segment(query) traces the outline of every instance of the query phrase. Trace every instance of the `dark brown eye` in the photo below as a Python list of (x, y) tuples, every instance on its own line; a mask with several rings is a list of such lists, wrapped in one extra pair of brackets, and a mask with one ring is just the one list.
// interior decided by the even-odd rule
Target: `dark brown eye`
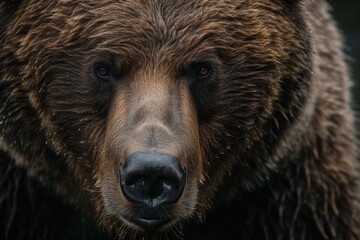
[(205, 78), (209, 77), (211, 73), (211, 68), (208, 66), (201, 66), (199, 69), (197, 74), (198, 78), (202, 79)]
[(110, 64), (106, 62), (99, 62), (95, 64), (93, 69), (94, 73), (97, 78), (98, 79), (104, 81), (108, 81), (112, 80), (113, 76), (113, 69), (112, 69)]
[(102, 78), (107, 77), (110, 75), (109, 70), (105, 67), (100, 66), (102, 67), (97, 67), (96, 70), (96, 72), (99, 77), (104, 77)]
[(214, 71), (212, 66), (211, 62), (192, 62), (194, 63), (190, 64), (188, 70), (187, 68), (187, 73), (189, 77), (197, 82), (202, 82), (204, 83), (210, 81), (212, 77)]
[(210, 68), (208, 67), (200, 67), (198, 74), (199, 77), (202, 78), (209, 76), (210, 72)]

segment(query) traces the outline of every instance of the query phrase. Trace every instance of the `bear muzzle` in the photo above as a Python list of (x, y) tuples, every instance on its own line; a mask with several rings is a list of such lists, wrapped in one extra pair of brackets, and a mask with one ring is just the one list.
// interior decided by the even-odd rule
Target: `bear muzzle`
[(139, 230), (150, 230), (156, 228), (157, 231), (165, 231), (171, 227), (180, 225), (194, 214), (198, 195), (198, 186), (203, 178), (203, 168), (196, 108), (188, 86), (161, 77), (144, 77), (145, 75), (129, 83), (130, 87), (124, 86), (119, 88), (113, 103), (112, 112), (107, 123), (106, 136), (100, 163), (101, 179), (100, 181), (104, 206), (107, 213), (115, 217), (127, 226)]

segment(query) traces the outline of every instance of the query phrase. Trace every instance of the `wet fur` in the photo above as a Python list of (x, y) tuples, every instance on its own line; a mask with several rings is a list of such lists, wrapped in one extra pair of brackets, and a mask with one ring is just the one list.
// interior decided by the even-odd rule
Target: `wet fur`
[[(339, 36), (324, 1), (239, 0), (237, 6), (227, 1), (182, 1), (168, 5), (163, 1), (85, 1), (81, 4), (66, 0), (60, 1), (0, 1), (1, 38), (0, 63), (0, 210), (0, 236), (6, 239), (94, 239), (118, 236), (123, 239), (140, 238), (145, 234), (125, 224), (105, 209), (105, 204), (118, 205), (115, 184), (117, 176), (109, 174), (124, 159), (117, 159), (119, 153), (109, 154), (109, 142), (124, 143), (127, 137), (112, 132), (127, 132), (119, 126), (129, 114), (126, 81), (102, 84), (87, 75), (94, 61), (99, 58), (110, 58), (128, 72), (121, 72), (128, 79), (137, 80), (139, 89), (145, 89), (139, 79), (144, 76), (164, 84), (170, 89), (176, 89), (180, 102), (192, 107), (182, 108), (177, 121), (184, 122), (184, 134), (189, 142), (181, 147), (196, 156), (197, 161), (191, 163), (184, 157), (182, 164), (190, 168), (193, 185), (188, 188), (189, 198), (184, 197), (182, 208), (176, 210), (180, 221), (165, 233), (149, 232), (145, 236), (168, 239), (360, 239), (359, 173), (354, 136), (352, 112), (349, 106), (348, 76)], [(188, 87), (180, 73), (194, 59), (200, 56), (211, 59), (216, 66), (216, 81)], [(114, 17), (113, 10), (123, 14), (123, 18)], [(103, 190), (112, 193), (104, 197)], [(165, 83), (167, 78), (175, 81)]]

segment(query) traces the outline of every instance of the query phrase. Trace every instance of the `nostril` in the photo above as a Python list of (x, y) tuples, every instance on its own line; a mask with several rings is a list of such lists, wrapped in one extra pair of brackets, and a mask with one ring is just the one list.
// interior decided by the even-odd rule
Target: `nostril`
[(181, 195), (183, 190), (186, 177), (178, 162), (177, 158), (171, 155), (156, 153), (148, 153), (136, 152), (129, 156), (126, 163), (126, 166), (120, 166), (120, 181), (122, 190), (126, 198), (130, 201), (155, 206), (162, 204), (175, 202)]

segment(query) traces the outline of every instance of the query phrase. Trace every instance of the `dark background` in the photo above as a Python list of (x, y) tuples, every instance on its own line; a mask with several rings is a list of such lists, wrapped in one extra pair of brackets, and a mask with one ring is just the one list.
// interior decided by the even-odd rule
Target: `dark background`
[(345, 50), (349, 58), (350, 69), (352, 74), (352, 82), (351, 86), (353, 95), (353, 105), (356, 112), (357, 118), (357, 126), (360, 131), (360, 0), (329, 0), (332, 7), (332, 11), (335, 19), (340, 29), (344, 39), (345, 43)]

